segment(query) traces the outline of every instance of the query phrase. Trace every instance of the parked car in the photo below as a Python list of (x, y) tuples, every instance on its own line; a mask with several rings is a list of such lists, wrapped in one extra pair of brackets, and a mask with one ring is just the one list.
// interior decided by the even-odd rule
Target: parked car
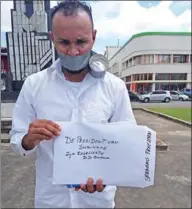
[(171, 91), (170, 92), (172, 99), (172, 100), (176, 100), (179, 101), (177, 100), (181, 101), (185, 101), (189, 100), (189, 96), (185, 95), (183, 92)]
[(184, 88), (186, 89), (181, 89), (183, 90), (179, 91), (186, 95), (190, 98), (192, 98), (192, 89), (188, 88)]
[(151, 102), (156, 101), (163, 102), (167, 102), (167, 103), (171, 101), (172, 99), (170, 92), (165, 90), (158, 90), (154, 91), (150, 93), (142, 95), (141, 94), (140, 100), (144, 102)]
[(134, 101), (139, 102), (140, 100), (140, 94), (139, 94), (136, 92), (128, 91), (129, 97), (130, 97), (130, 101)]

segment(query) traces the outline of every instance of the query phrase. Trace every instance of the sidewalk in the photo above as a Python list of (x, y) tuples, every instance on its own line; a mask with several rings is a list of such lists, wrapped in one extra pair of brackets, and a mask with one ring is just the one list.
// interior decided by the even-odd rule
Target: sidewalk
[[(142, 124), (156, 130), (161, 140), (168, 144), (170, 150), (163, 152), (157, 152), (157, 160), (156, 173), (155, 186), (144, 189), (122, 188), (118, 188), (116, 199), (116, 208), (159, 208), (157, 207), (166, 208), (190, 208), (191, 204), (191, 132), (190, 128), (166, 120), (141, 111), (135, 111), (135, 114), (138, 124)], [(2, 208), (33, 208), (34, 182), (35, 178), (34, 175), (34, 156), (25, 159), (21, 157), (16, 157), (14, 153), (9, 149), (8, 144), (1, 144), (2, 182), (1, 190), (2, 192)]]

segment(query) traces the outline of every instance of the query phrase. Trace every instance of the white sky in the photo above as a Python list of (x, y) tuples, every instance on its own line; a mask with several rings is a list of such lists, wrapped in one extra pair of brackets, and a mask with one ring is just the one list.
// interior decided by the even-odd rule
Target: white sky
[[(139, 32), (150, 31), (191, 31), (191, 10), (187, 10), (183, 13), (177, 17), (170, 9), (171, 1), (161, 1), (161, 3), (156, 6), (152, 7), (148, 9), (140, 6), (136, 1), (100, 1), (91, 3), (93, 12), (93, 16), (95, 23), (95, 27), (98, 31), (97, 38), (108, 39), (115, 36), (121, 39), (122, 38), (129, 37), (134, 34)], [(11, 21), (10, 10), (13, 6), (12, 1), (1, 1), (1, 31), (5, 32), (11, 30)], [(51, 3), (52, 7), (56, 2), (55, 1)], [(185, 1), (180, 3), (181, 5), (186, 3)], [(118, 13), (120, 15), (114, 15)]]

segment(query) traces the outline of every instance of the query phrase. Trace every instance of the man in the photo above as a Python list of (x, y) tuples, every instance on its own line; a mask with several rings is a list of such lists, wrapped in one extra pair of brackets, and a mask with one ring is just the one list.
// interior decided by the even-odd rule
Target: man
[[(52, 32), (50, 32), (50, 36), (59, 55), (59, 59), (50, 67), (43, 71), (33, 74), (26, 79), (14, 108), (11, 135), (11, 146), (14, 151), (24, 156), (36, 152), (36, 176), (35, 207), (38, 208), (115, 208), (114, 198), (116, 190), (116, 186), (103, 186), (102, 179), (98, 179), (97, 184), (93, 186), (93, 179), (89, 177), (87, 185), (80, 185), (80, 188), (69, 188), (63, 185), (52, 185), (53, 169), (53, 144), (55, 137), (59, 135), (61, 128), (53, 121), (79, 121), (107, 123), (109, 122), (128, 121), (136, 125), (136, 122), (131, 107), (130, 102), (124, 82), (120, 79), (107, 72), (102, 78), (95, 78), (90, 73), (90, 68), (88, 62), (91, 56), (91, 50), (94, 44), (96, 36), (96, 30), (94, 30), (91, 8), (80, 1), (68, 1), (60, 2), (53, 10), (52, 15)], [(66, 165), (66, 169), (70, 166), (71, 165)]]

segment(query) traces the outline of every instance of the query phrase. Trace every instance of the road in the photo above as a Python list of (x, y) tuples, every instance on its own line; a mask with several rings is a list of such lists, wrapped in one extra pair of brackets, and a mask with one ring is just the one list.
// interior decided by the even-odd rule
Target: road
[[(191, 129), (173, 122), (155, 116), (148, 113), (137, 110), (138, 111), (134, 111), (138, 124), (143, 124), (157, 131), (157, 133), (161, 140), (168, 144), (170, 150), (163, 152), (158, 152), (157, 155), (156, 166), (155, 185), (144, 189), (126, 188), (118, 188), (116, 196), (116, 208), (187, 208), (191, 208)], [(1, 175), (1, 200), (2, 208), (33, 208), (34, 186), (35, 177), (34, 174), (34, 156), (30, 156), (25, 158), (17, 156), (11, 151), (7, 145), (1, 143), (1, 166), (2, 170)]]
[[(146, 108), (147, 107), (160, 107), (158, 106), (165, 107), (186, 107), (190, 108), (191, 106), (191, 101), (173, 101), (169, 103), (143, 103), (133, 102), (131, 103), (133, 108), (139, 107), (143, 108), (142, 107)], [(1, 117), (4, 118), (8, 117), (12, 117), (12, 112), (14, 105), (14, 103), (1, 103)]]

